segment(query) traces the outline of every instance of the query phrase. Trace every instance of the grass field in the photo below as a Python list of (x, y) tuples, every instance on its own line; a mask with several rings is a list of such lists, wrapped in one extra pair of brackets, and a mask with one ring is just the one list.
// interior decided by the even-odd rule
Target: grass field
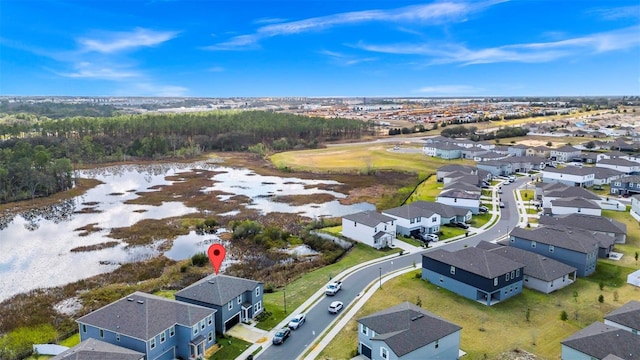
[(220, 349), (218, 350), (207, 359), (211, 360), (221, 360), (234, 359), (245, 351), (251, 344), (243, 340), (226, 336), (228, 337), (222, 338), (217, 338), (216, 340)]
[(336, 276), (344, 270), (361, 263), (380, 257), (392, 254), (400, 251), (400, 249), (395, 249), (377, 250), (361, 243), (357, 243), (352, 249), (337, 262), (303, 275), (286, 286), (286, 295), (287, 313), (284, 312), (284, 303), (285, 299), (284, 295), (285, 289), (280, 289), (272, 293), (264, 293), (264, 306), (266, 310), (273, 314), (267, 319), (258, 323), (257, 327), (266, 330), (270, 330), (310, 297), (317, 291), (323, 287), (331, 278)]
[(391, 170), (411, 172), (424, 176), (435, 172), (438, 167), (454, 163), (459, 164), (469, 164), (473, 162), (460, 160), (445, 160), (426, 156), (421, 153), (405, 153), (389, 151), (393, 145), (389, 144), (363, 144), (361, 145), (349, 145), (310, 150), (284, 152), (275, 154), (270, 157), (271, 162), (278, 168), (287, 167), (293, 169), (313, 172), (342, 173), (350, 173), (354, 172), (367, 173), (377, 170)]
[(442, 190), (444, 184), (437, 182), (436, 176), (432, 174), (428, 179), (424, 181), (418, 186), (413, 194), (408, 199), (407, 204), (418, 200), (431, 201), (435, 201), (436, 198)]
[[(558, 359), (560, 355), (560, 341), (595, 321), (602, 321), (603, 315), (628, 301), (640, 298), (640, 289), (626, 284), (617, 288), (606, 286), (601, 292), (598, 284), (601, 279), (597, 277), (593, 279), (580, 279), (574, 284), (549, 295), (526, 289), (520, 295), (490, 307), (478, 303), (464, 298), (415, 277), (419, 270), (400, 276), (386, 283), (384, 287), (376, 293), (356, 315), (355, 319), (406, 301), (415, 303), (420, 299), (423, 308), (463, 327), (461, 334), (461, 347), (467, 354), (467, 359), (481, 359), (486, 355), (488, 359), (495, 359), (502, 353), (516, 349), (522, 349), (537, 355), (540, 359)], [(319, 359), (348, 359), (357, 345), (357, 323), (352, 319), (320, 355)], [(601, 273), (607, 282), (618, 283), (633, 269), (611, 266), (621, 271), (610, 271), (604, 268)], [(566, 322), (560, 321), (560, 315), (563, 310), (568, 313), (569, 318)], [(597, 299), (600, 294), (604, 295), (605, 301), (601, 304)], [(617, 292), (618, 302), (614, 301), (614, 292)], [(529, 308), (529, 322), (525, 319)], [(574, 299), (574, 290), (579, 295)]]

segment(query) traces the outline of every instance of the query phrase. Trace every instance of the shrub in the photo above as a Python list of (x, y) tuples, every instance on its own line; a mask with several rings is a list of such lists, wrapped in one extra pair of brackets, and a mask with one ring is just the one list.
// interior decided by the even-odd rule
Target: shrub
[(205, 253), (201, 252), (196, 254), (192, 256), (191, 261), (192, 261), (192, 265), (196, 266), (201, 267), (205, 266), (209, 261), (208, 257)]

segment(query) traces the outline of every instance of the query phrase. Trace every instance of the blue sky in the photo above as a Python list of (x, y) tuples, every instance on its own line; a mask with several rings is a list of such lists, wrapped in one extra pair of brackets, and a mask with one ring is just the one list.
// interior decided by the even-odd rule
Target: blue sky
[(205, 97), (266, 96), (473, 96), (640, 95), (640, 2), (633, 0), (511, 0), (418, 2), (414, 1), (338, 0), (256, 1), (84, 0), (80, 1), (0, 0), (0, 95), (167, 96), (201, 96)]

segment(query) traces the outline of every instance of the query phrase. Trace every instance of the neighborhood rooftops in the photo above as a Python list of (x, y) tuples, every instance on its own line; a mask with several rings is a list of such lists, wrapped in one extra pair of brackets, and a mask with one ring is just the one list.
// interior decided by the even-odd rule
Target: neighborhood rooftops
[(564, 198), (552, 200), (551, 203), (553, 206), (566, 207), (571, 207), (587, 209), (600, 209), (600, 206), (594, 202), (580, 197), (573, 197), (569, 198)]
[(215, 313), (213, 309), (172, 300), (140, 292), (136, 292), (130, 295), (105, 306), (76, 320), (77, 322), (90, 325), (129, 336), (146, 341), (175, 324), (191, 327), (206, 317)]
[(375, 332), (375, 336), (371, 340), (383, 340), (399, 358), (411, 352), (457, 331), (461, 330), (461, 327), (421, 308), (408, 302), (405, 302), (398, 305), (358, 319), (357, 321)]
[(444, 218), (452, 218), (456, 216), (466, 216), (466, 214), (470, 213), (470, 210), (463, 208), (455, 207), (445, 204), (434, 202), (430, 202), (419, 200), (410, 204), (425, 209), (431, 210), (438, 214)]
[(343, 219), (351, 220), (351, 221), (369, 226), (369, 227), (373, 227), (381, 223), (384, 223), (396, 220), (391, 217), (381, 214), (374, 210), (369, 210), (371, 211), (366, 211), (343, 216)]
[(436, 212), (430, 209), (427, 209), (419, 206), (415, 203), (410, 203), (412, 204), (405, 205), (387, 210), (384, 211), (384, 213), (399, 217), (405, 219), (410, 219), (420, 217), (428, 218), (434, 215)]
[(144, 358), (145, 354), (122, 347), (101, 341), (93, 338), (90, 338), (50, 359), (51, 360), (140, 360)]
[(599, 196), (581, 187), (573, 186), (567, 186), (563, 185), (562, 187), (551, 187), (544, 191), (544, 196), (549, 197), (567, 198), (574, 197), (578, 197), (583, 198), (589, 200), (593, 200), (600, 201), (601, 199)]
[(221, 306), (226, 304), (239, 295), (247, 291), (252, 291), (261, 283), (257, 281), (241, 278), (225, 275), (210, 275), (177, 292), (175, 296)]
[(609, 320), (618, 324), (634, 329), (640, 329), (640, 301), (630, 301), (619, 308), (610, 312), (604, 316), (604, 319)]
[(452, 198), (469, 199), (476, 200), (480, 199), (480, 193), (478, 192), (473, 192), (459, 189), (455, 188), (449, 188), (451, 189), (444, 190), (437, 196), (439, 197)]
[(561, 225), (599, 232), (626, 234), (627, 230), (625, 224), (618, 221), (600, 216), (580, 214), (575, 213), (563, 216), (541, 216), (538, 222), (542, 225)]
[(603, 359), (609, 355), (614, 355), (622, 359), (629, 360), (640, 360), (640, 336), (632, 334), (631, 332), (623, 330), (617, 327), (607, 325), (600, 322), (596, 322), (575, 333), (561, 342), (563, 345), (598, 359)]
[(589, 167), (567, 166), (561, 169), (557, 168), (546, 167), (543, 171), (545, 172), (565, 174), (581, 176), (587, 175), (594, 174), (593, 168)]
[(458, 268), (483, 277), (491, 279), (523, 267), (524, 265), (515, 261), (506, 258), (489, 251), (473, 247), (469, 247), (454, 252), (450, 252), (442, 249), (438, 249), (422, 255), (423, 256)]
[(575, 228), (569, 228), (561, 226), (549, 226), (531, 230), (527, 230), (520, 228), (514, 228), (509, 235), (536, 242), (570, 250), (586, 254), (591, 253), (598, 246), (598, 242), (593, 233), (588, 231)]

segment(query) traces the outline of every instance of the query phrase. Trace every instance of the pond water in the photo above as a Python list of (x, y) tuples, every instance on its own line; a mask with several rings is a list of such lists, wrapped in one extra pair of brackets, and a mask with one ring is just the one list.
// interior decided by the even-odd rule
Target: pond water
[[(345, 195), (334, 191), (318, 188), (338, 184), (330, 180), (309, 180), (287, 177), (261, 176), (247, 169), (236, 169), (209, 163), (200, 162), (189, 164), (159, 164), (151, 166), (117, 166), (77, 172), (79, 177), (93, 178), (104, 182), (82, 195), (49, 208), (30, 211), (19, 214), (1, 214), (0, 222), (0, 302), (16, 294), (35, 289), (62, 285), (99, 274), (115, 270), (120, 264), (143, 260), (160, 254), (158, 246), (165, 239), (157, 239), (152, 245), (128, 247), (120, 241), (113, 247), (93, 251), (71, 252), (74, 248), (104, 243), (115, 240), (107, 236), (112, 228), (130, 226), (144, 219), (159, 219), (199, 212), (177, 201), (163, 203), (159, 206), (126, 204), (126, 201), (138, 197), (137, 192), (158, 191), (151, 188), (172, 183), (165, 178), (192, 169), (204, 169), (219, 172), (211, 178), (216, 182), (214, 186), (202, 191), (223, 191), (229, 195), (220, 195), (221, 199), (227, 196), (244, 195), (253, 200), (247, 207), (257, 209), (262, 213), (277, 212), (296, 213), (310, 217), (339, 216), (376, 208), (370, 204), (342, 205), (336, 200), (316, 204), (294, 205), (273, 201), (274, 195), (309, 195), (326, 193), (342, 199)], [(194, 232), (177, 238), (165, 255), (176, 260), (188, 258), (197, 252), (205, 251), (211, 242), (220, 242), (216, 234), (198, 235)], [(95, 223), (95, 231), (87, 233), (80, 229)], [(240, 261), (229, 258), (229, 262)]]

